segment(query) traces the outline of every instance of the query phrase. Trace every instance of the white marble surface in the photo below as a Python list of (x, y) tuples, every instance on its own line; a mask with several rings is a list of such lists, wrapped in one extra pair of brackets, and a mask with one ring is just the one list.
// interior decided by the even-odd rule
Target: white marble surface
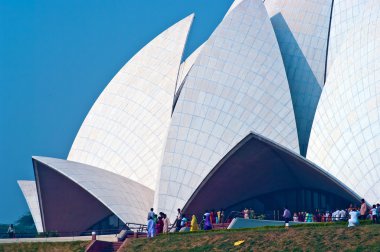
[(18, 183), (26, 200), (27, 204), (32, 215), (33, 220), (35, 224), (37, 232), (43, 232), (42, 222), (40, 209), (38, 197), (37, 189), (35, 181), (33, 181), (19, 180)]
[(173, 114), (161, 169), (159, 185), (155, 198), (155, 205), (159, 211), (167, 212), (172, 220), (176, 209), (183, 206), (201, 182), (213, 167), (239, 142), (252, 131), (267, 137), (293, 151), (299, 152), (295, 120), (289, 88), (277, 41), (270, 21), (264, 6), (261, 0), (245, 0), (235, 7), (223, 20), (205, 44), (188, 75)]
[(111, 171), (131, 179), (148, 187), (154, 189), (170, 122), (172, 109), (172, 105), (179, 68), (181, 62), (183, 51), (194, 15), (190, 15), (177, 23), (159, 35), (136, 54), (117, 74), (111, 81), (99, 97), (88, 114), (79, 131), (69, 153), (68, 160), (80, 162)]
[(376, 0), (370, 0), (367, 6), (352, 27), (341, 48), (331, 69), (318, 106), (312, 130), (307, 158), (326, 170), (362, 197), (372, 204), (380, 202), (380, 63), (379, 59), (380, 51), (380, 2)]

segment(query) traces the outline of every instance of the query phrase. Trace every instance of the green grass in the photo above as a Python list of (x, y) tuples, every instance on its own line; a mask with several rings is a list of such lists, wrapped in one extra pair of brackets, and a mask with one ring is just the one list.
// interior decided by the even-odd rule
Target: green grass
[(88, 241), (75, 241), (73, 242), (45, 242), (23, 243), (0, 244), (0, 252), (83, 252), (89, 243)]
[[(125, 251), (380, 251), (380, 225), (371, 225), (367, 223), (359, 227), (353, 228), (348, 228), (346, 223), (331, 224), (329, 223), (319, 223), (321, 224), (300, 225), (294, 226), (288, 229), (281, 227), (263, 227), (252, 229), (205, 231), (186, 233), (178, 233), (160, 236), (150, 240), (144, 238), (131, 240), (125, 248)], [(234, 246), (234, 242), (239, 240), (245, 240), (245, 242), (239, 246)]]

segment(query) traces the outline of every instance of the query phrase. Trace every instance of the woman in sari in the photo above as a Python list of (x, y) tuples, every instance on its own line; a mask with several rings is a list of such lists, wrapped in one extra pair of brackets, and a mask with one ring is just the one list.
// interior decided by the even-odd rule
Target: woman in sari
[(197, 220), (195, 215), (192, 215), (192, 217), (190, 231), (198, 231), (198, 225)]

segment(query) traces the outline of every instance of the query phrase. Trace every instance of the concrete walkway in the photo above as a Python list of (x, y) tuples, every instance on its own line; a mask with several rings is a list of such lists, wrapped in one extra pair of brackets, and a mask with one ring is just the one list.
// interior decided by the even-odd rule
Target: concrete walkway
[[(0, 244), (3, 243), (16, 243), (37, 242), (61, 242), (82, 241), (90, 241), (92, 237), (90, 236), (75, 236), (73, 237), (58, 237), (38, 238), (24, 238), (4, 239), (0, 239)], [(116, 242), (117, 240), (116, 235), (97, 235), (97, 240), (112, 242)]]

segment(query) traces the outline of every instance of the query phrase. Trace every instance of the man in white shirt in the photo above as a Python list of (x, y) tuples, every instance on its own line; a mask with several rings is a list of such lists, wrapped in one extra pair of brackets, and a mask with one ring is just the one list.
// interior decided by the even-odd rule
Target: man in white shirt
[(338, 221), (339, 220), (339, 216), (340, 212), (338, 209), (332, 213), (332, 221)]
[(345, 220), (346, 216), (346, 211), (344, 210), (340, 210), (339, 215), (339, 219), (341, 220)]

